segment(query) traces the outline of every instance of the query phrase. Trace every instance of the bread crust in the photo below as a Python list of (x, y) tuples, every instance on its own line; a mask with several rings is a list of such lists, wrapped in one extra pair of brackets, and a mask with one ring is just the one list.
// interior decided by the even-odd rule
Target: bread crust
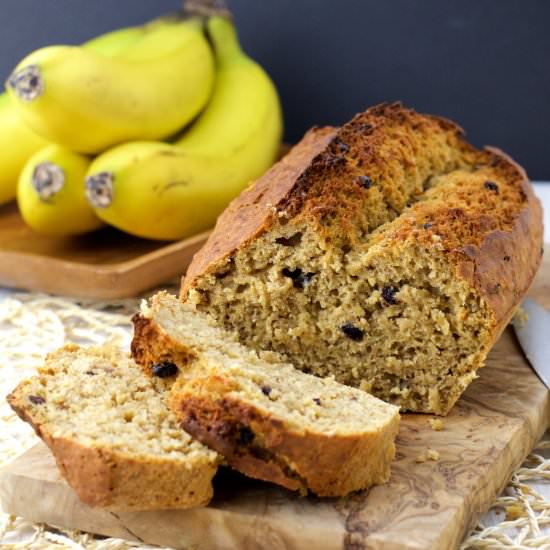
[[(149, 457), (145, 460), (139, 460), (129, 454), (99, 445), (88, 446), (66, 437), (56, 435), (54, 431), (43, 422), (28, 404), (28, 396), (25, 389), (28, 382), (23, 380), (7, 398), (8, 403), (20, 418), (31, 425), (36, 433), (52, 451), (60, 472), (84, 503), (114, 511), (124, 511), (172, 508), (187, 508), (206, 505), (212, 497), (213, 491), (211, 481), (217, 469), (217, 464), (205, 459), (202, 463), (189, 464), (177, 463), (169, 457), (163, 458)], [(67, 350), (75, 350), (76, 346), (66, 346)]]
[[(390, 464), (395, 455), (394, 439), (398, 432), (399, 418), (397, 411), (389, 424), (377, 432), (348, 435), (328, 435), (306, 431), (299, 432), (287, 425), (285, 421), (231, 396), (232, 381), (219, 375), (195, 379), (180, 388), (177, 384), (172, 388), (171, 407), (181, 422), (183, 428), (197, 439), (223, 455), (231, 466), (251, 477), (276, 483), (291, 490), (297, 490), (304, 494), (310, 491), (321, 497), (345, 496), (351, 492), (386, 482), (390, 475)], [(244, 439), (242, 433), (251, 434)]]
[[(505, 153), (495, 147), (487, 147), (481, 152), (463, 140), (463, 129), (445, 118), (417, 114), (398, 103), (389, 105), (382, 104), (368, 110), (363, 116), (367, 120), (386, 118), (409, 124), (427, 121), (444, 129), (468, 155), (478, 156), (501, 172), (509, 183), (521, 189), (525, 200), (516, 206), (513, 225), (509, 231), (493, 230), (480, 231), (474, 244), (445, 232), (444, 225), (439, 232), (447, 255), (456, 268), (456, 274), (477, 290), (481, 298), (487, 302), (494, 313), (494, 342), (508, 322), (532, 283), (541, 261), (543, 236), (542, 209), (524, 170)], [(185, 300), (190, 289), (195, 288), (200, 278), (223, 267), (237, 250), (245, 247), (249, 242), (270, 229), (280, 211), (291, 216), (300, 211), (311, 220), (316, 214), (307, 211), (305, 193), (299, 192), (308, 185), (308, 172), (316, 165), (325, 170), (330, 169), (331, 160), (334, 156), (331, 148), (340, 138), (342, 131), (334, 128), (313, 128), (285, 157), (231, 203), (220, 217), (213, 232), (204, 246), (195, 256), (182, 281), (180, 299)], [(393, 237), (396, 242), (407, 240), (413, 228), (406, 225)], [(371, 148), (375, 157), (378, 140), (374, 134), (366, 138), (365, 149)], [(477, 215), (483, 229), (483, 218), (491, 213), (480, 208)], [(416, 242), (421, 242), (423, 237), (415, 233)], [(324, 200), (330, 202), (330, 189)]]
[(541, 203), (535, 195), (525, 170), (498, 148), (490, 147), (485, 149), (493, 156), (494, 161), (507, 173), (509, 180), (520, 186), (526, 198), (525, 208), (518, 209), (514, 225), (510, 231), (489, 231), (479, 245), (465, 245), (458, 249), (456, 262), (457, 274), (477, 289), (481, 297), (489, 304), (495, 315), (496, 326), (494, 342), (508, 323), (529, 289), (542, 262), (543, 248), (543, 228)]

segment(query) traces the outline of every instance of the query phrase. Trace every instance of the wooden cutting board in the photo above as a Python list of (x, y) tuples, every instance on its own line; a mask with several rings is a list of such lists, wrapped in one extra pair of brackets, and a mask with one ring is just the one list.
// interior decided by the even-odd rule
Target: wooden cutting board
[[(527, 364), (511, 330), (507, 329), (491, 352), (486, 366), (444, 422), (444, 431), (433, 431), (428, 422), (430, 415), (404, 414), (389, 484), (342, 499), (303, 498), (268, 484), (249, 479), (228, 470), (221, 471), (215, 481), (215, 497), (209, 507), (185, 511), (138, 512), (117, 514), (91, 508), (81, 503), (71, 489), (58, 475), (53, 458), (46, 447), (39, 443), (0, 473), (0, 500), (3, 510), (39, 522), (176, 548), (224, 549), (299, 549), (440, 550), (456, 548), (469, 528), (489, 506), (548, 426), (550, 409), (549, 393)], [(550, 309), (550, 259), (549, 254), (531, 295)], [(416, 462), (428, 448), (440, 453), (437, 461)]]

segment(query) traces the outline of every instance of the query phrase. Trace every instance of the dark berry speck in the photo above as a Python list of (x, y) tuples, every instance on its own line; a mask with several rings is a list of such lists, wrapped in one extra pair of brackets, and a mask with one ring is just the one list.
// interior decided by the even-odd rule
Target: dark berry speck
[(382, 297), (385, 302), (390, 305), (394, 305), (398, 303), (398, 302), (395, 297), (395, 293), (399, 290), (394, 286), (384, 286), (382, 290)]
[(365, 176), (360, 176), (356, 178), (356, 182), (362, 187), (365, 189), (370, 189), (370, 186), (371, 188), (373, 182), (369, 176), (363, 175)]
[(239, 436), (238, 443), (241, 445), (249, 445), (253, 440), (255, 436), (254, 432), (248, 427), (244, 426), (239, 429)]
[(321, 401), (320, 398), (313, 398), (313, 400), (316, 404), (320, 406), (321, 405)]
[(494, 192), (497, 194), (499, 193), (499, 189), (498, 185), (495, 182), (491, 181), (487, 181), (484, 183), (484, 187), (489, 190)]
[(35, 405), (40, 405), (45, 403), (45, 399), (43, 397), (34, 395), (29, 395), (28, 400)]
[(339, 139), (336, 139), (334, 143), (339, 151), (339, 152), (344, 153), (348, 152), (349, 150), (349, 145)]
[(262, 387), (261, 385), (261, 390), (264, 395), (268, 396), (271, 394), (272, 390), (272, 388), (271, 387), (267, 385), (263, 385)]
[(177, 374), (178, 370), (177, 366), (171, 362), (166, 361), (154, 364), (151, 369), (152, 375), (161, 378), (165, 378), (173, 376)]
[(424, 223), (422, 227), (426, 230), (431, 228), (433, 225), (432, 223), (428, 222), (426, 223)]
[(299, 268), (292, 270), (286, 267), (282, 269), (282, 274), (286, 277), (291, 278), (293, 282), (293, 286), (298, 289), (302, 289), (309, 285), (316, 273), (311, 272), (305, 273)]
[(357, 341), (361, 341), (364, 335), (364, 331), (350, 323), (347, 323), (339, 327), (340, 329), (346, 336), (352, 340)]
[(507, 255), (503, 257), (503, 260), (507, 262), (510, 262), (511, 261), (511, 257)]

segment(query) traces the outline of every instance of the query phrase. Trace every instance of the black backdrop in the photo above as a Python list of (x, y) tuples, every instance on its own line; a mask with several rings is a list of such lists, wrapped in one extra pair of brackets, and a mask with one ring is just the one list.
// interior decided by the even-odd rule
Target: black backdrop
[[(286, 140), (295, 142), (312, 124), (340, 124), (356, 112), (378, 102), (400, 99), (419, 110), (448, 116), (461, 124), (474, 144), (497, 144), (524, 165), (533, 179), (550, 179), (550, 1), (542, 0), (230, 0), (245, 49), (266, 67), (279, 87), (285, 112)], [(38, 47), (52, 43), (75, 43), (116, 27), (141, 22), (153, 16), (179, 7), (180, 0), (0, 0), (0, 73), (5, 77), (23, 55)]]

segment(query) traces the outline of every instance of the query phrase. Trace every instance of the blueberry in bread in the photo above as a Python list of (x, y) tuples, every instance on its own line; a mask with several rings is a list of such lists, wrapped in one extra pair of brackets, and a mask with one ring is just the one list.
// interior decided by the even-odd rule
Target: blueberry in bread
[(50, 354), (36, 376), (22, 382), (8, 397), (8, 402), (20, 417), (31, 425), (52, 451), (60, 471), (82, 501), (90, 505), (120, 511), (166, 508), (185, 508), (206, 505), (212, 496), (212, 480), (221, 459), (218, 455), (182, 431), (166, 403), (169, 382), (145, 376), (142, 369), (121, 352), (108, 348), (84, 349), (71, 345)]
[(251, 477), (273, 482), (290, 489), (305, 493), (310, 491), (320, 496), (339, 496), (387, 481), (395, 451), (394, 441), (399, 427), (399, 409), (360, 390), (342, 385), (329, 378), (321, 378), (306, 374), (283, 362), (272, 352), (259, 355), (235, 341), (233, 337), (218, 327), (211, 319), (166, 293), (159, 293), (150, 300), (134, 318), (135, 331), (132, 346), (133, 356), (154, 379), (168, 364), (180, 369), (171, 389), (171, 407), (186, 431), (224, 456), (229, 465)]
[(276, 165), (238, 197), (221, 216), (206, 245), (195, 256), (182, 283), (180, 299), (213, 316), (226, 329), (237, 334), (241, 342), (256, 349), (276, 351), (301, 370), (321, 376), (334, 376), (339, 382), (358, 387), (406, 410), (446, 414), (472, 380), (531, 284), (541, 260), (542, 230), (541, 209), (524, 171), (501, 151), (492, 148), (476, 149), (464, 140), (463, 131), (450, 121), (392, 104), (373, 107), (339, 128), (315, 128)]

